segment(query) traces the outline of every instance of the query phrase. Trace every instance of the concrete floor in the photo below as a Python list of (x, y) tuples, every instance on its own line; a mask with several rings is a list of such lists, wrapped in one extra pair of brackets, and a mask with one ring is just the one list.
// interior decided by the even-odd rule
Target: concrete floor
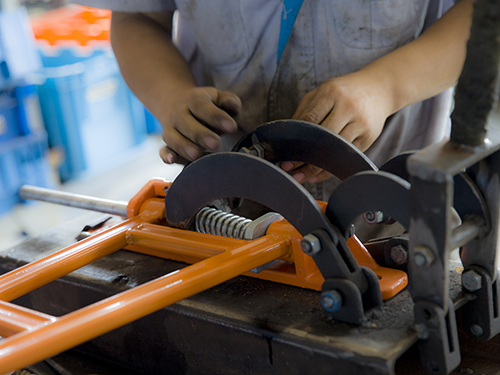
[[(161, 177), (172, 181), (181, 170), (182, 166), (172, 165), (165, 165), (158, 156), (158, 151), (162, 144), (161, 138), (150, 136), (147, 141), (130, 152), (127, 158), (111, 169), (106, 169), (89, 173), (76, 180), (60, 185), (60, 190), (68, 192), (115, 200), (128, 201), (149, 180), (154, 177)], [(0, 251), (13, 247), (25, 239), (36, 236), (68, 220), (80, 215), (85, 215), (87, 211), (43, 202), (32, 202), (28, 204), (19, 204), (9, 213), (0, 217)]]

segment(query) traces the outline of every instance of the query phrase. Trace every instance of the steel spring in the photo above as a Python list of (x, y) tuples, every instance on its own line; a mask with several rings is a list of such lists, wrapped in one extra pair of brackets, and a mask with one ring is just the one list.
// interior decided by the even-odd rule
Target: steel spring
[(204, 207), (197, 213), (195, 221), (195, 228), (197, 232), (239, 239), (243, 239), (246, 228), (252, 221), (252, 220), (236, 215), (209, 207)]

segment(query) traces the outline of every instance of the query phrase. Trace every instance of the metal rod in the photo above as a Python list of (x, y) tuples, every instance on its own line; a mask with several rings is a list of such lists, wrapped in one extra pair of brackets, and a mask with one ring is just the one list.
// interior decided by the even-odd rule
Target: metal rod
[(471, 215), (469, 218), (465, 219), (461, 225), (454, 229), (453, 229), (450, 241), (450, 249), (455, 249), (460, 247), (466, 244), (479, 236), (481, 232), (484, 228), (484, 220), (480, 217), (476, 215)]
[(117, 215), (124, 217), (127, 217), (127, 202), (104, 199), (70, 193), (28, 185), (25, 185), (20, 188), (19, 194), (22, 199), (29, 199), (42, 201), (59, 204), (72, 207), (84, 209)]

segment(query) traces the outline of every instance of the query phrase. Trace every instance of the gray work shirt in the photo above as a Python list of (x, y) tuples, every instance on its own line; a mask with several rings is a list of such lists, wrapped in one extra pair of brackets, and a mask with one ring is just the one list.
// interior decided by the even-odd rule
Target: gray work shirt
[[(242, 132), (224, 137), (222, 145), (229, 150), (241, 135), (268, 121), (291, 117), (304, 95), (328, 79), (355, 71), (416, 38), (454, 3), (450, 0), (305, 0), (296, 20), (291, 36), (277, 68), (277, 49), (282, 11), (284, 4), (282, 0), (92, 0), (77, 0), (86, 5), (108, 8), (118, 11), (143, 12), (178, 10), (178, 21), (174, 41), (190, 65), (200, 85), (213, 85), (219, 89), (235, 92), (241, 99), (244, 106), (237, 120)], [(379, 166), (391, 157), (403, 151), (418, 149), (439, 141), (448, 135), (450, 125), (451, 90), (402, 109), (388, 119), (381, 135), (365, 153)]]

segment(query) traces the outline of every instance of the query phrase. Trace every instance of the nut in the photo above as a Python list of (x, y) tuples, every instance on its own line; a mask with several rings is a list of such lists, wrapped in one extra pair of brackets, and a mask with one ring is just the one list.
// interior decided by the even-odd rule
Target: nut
[(391, 259), (398, 265), (402, 265), (407, 263), (408, 257), (408, 253), (406, 248), (401, 245), (396, 245), (391, 248)]
[(414, 248), (413, 257), (414, 255), (414, 262), (416, 266), (421, 267), (425, 267), (427, 268), (431, 266), (434, 261), (435, 257), (435, 256), (431, 249), (426, 246), (418, 246)]
[(466, 270), (462, 275), (462, 286), (467, 290), (471, 292), (477, 291), (477, 290), (481, 289), (482, 285), (482, 279), (480, 274), (473, 270)]
[(322, 293), (321, 300), (321, 304), (326, 311), (331, 312), (335, 312), (339, 310), (341, 308), (342, 304), (342, 298), (341, 294), (337, 291), (336, 290), (332, 290), (330, 291), (326, 291)]
[(301, 242), (301, 247), (304, 253), (310, 256), (313, 256), (317, 254), (321, 251), (321, 243), (319, 239), (314, 235), (313, 234), (309, 234), (305, 236), (304, 236)]

